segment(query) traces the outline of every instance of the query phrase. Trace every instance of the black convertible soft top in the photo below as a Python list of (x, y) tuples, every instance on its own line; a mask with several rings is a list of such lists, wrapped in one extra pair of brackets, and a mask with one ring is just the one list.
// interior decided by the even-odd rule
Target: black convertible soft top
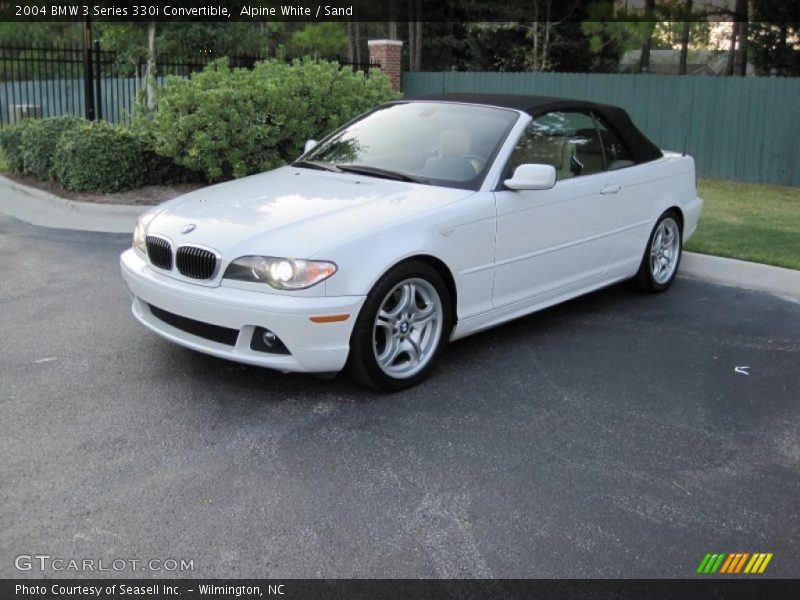
[(528, 95), (461, 93), (448, 93), (444, 94), (428, 95), (407, 99), (414, 100), (454, 102), (492, 106), (524, 111), (533, 116), (556, 110), (591, 110), (596, 112), (610, 125), (623, 141), (631, 153), (634, 160), (639, 163), (655, 160), (663, 156), (661, 150), (646, 137), (634, 124), (624, 109), (614, 106), (574, 99)]

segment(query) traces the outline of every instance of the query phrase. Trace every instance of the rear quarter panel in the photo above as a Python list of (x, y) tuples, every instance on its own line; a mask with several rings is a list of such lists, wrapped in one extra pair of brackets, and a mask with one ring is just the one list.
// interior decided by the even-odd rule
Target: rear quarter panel
[(684, 241), (694, 232), (703, 202), (697, 196), (694, 161), (691, 157), (665, 151), (663, 158), (651, 162), (620, 170), (614, 173), (622, 187), (616, 207), (621, 216), (621, 232), (610, 265), (610, 271), (632, 275), (636, 272), (651, 232), (658, 218), (667, 210), (674, 207), (680, 209), (684, 222)]

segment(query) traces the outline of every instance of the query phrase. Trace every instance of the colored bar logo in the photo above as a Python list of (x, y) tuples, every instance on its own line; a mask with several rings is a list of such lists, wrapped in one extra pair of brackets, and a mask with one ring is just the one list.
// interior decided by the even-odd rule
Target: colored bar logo
[(767, 566), (773, 557), (773, 553), (732, 553), (728, 554), (724, 553), (707, 553), (702, 560), (696, 570), (696, 574), (713, 574), (717, 573), (724, 574), (761, 574), (765, 572)]

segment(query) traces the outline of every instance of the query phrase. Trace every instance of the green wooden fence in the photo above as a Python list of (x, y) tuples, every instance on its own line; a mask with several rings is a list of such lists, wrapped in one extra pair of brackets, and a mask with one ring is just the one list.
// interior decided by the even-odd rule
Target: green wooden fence
[(624, 107), (638, 126), (662, 149), (681, 151), (685, 148), (695, 158), (698, 174), (703, 177), (792, 185), (800, 185), (800, 79), (607, 74), (453, 72), (407, 72), (403, 78), (403, 89), (406, 97), (445, 92), (469, 92), (535, 94), (592, 100)]

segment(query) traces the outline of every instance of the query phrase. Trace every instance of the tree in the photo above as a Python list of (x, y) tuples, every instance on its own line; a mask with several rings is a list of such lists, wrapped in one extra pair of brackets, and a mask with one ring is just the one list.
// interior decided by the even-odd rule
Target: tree
[(748, 0), (736, 0), (735, 8), (732, 13), (729, 11), (722, 11), (733, 17), (733, 21), (729, 39), (728, 56), (726, 64), (726, 75), (734, 75), (734, 73), (744, 76), (746, 74), (747, 58), (747, 41), (748, 31), (747, 22), (749, 17), (748, 12)]
[(581, 24), (581, 31), (588, 40), (590, 49), (596, 66), (592, 70), (608, 71), (617, 69), (621, 57), (624, 52), (640, 48), (643, 31), (642, 23), (634, 18), (632, 14), (622, 9), (617, 9), (611, 4), (601, 2), (588, 5), (586, 19)]
[(148, 47), (147, 54), (147, 65), (145, 73), (146, 97), (146, 105), (148, 112), (152, 113), (156, 110), (155, 90), (156, 46), (155, 48), (156, 22), (149, 22), (147, 32)]
[(734, 71), (738, 76), (746, 76), (747, 62), (748, 30), (749, 10), (749, 4), (748, 0), (737, 0), (736, 9), (737, 18), (735, 22), (737, 27), (737, 37), (739, 41), (739, 45), (734, 62)]
[(650, 66), (650, 54), (653, 34), (655, 27), (655, 0), (645, 0), (645, 14), (644, 12), (645, 26), (643, 32), (642, 43), (638, 71), (645, 72), (649, 70)]
[(421, 0), (408, 0), (408, 44), (409, 70), (414, 71), (420, 71), (422, 67), (423, 25), (423, 13)]
[[(274, 54), (281, 41), (279, 34), (283, 31), (284, 23), (255, 24), (243, 22), (221, 23), (187, 22), (158, 22), (154, 41), (156, 64), (162, 55), (175, 62), (199, 63), (215, 57), (237, 55), (257, 56)], [(134, 73), (138, 64), (147, 61), (150, 48), (149, 39), (149, 23), (137, 22), (124, 23), (114, 22), (96, 22), (94, 26), (96, 38), (104, 49), (116, 51), (119, 64), (127, 65), (129, 73)]]
[(288, 45), (294, 54), (311, 56), (315, 58), (337, 58), (346, 52), (348, 47), (348, 38), (346, 29), (341, 22), (320, 22), (306, 25), (301, 29), (293, 34)]
[(398, 34), (396, 8), (396, 0), (388, 0), (389, 13), (388, 34), (388, 38), (393, 40), (398, 39)]
[(688, 48), (692, 23), (691, 18), (693, 6), (693, 0), (686, 0), (684, 5), (685, 11), (683, 17), (680, 45), (679, 70), (679, 75), (685, 75), (687, 70), (687, 64)]
[(52, 45), (61, 45), (76, 46), (81, 43), (83, 38), (82, 23), (78, 22), (35, 22), (31, 23), (11, 22), (0, 22), (0, 43), (9, 46)]
[(757, 74), (762, 75), (800, 76), (800, 3), (780, 3), (773, 0), (754, 0), (752, 4), (752, 17), (749, 27), (748, 51)]

